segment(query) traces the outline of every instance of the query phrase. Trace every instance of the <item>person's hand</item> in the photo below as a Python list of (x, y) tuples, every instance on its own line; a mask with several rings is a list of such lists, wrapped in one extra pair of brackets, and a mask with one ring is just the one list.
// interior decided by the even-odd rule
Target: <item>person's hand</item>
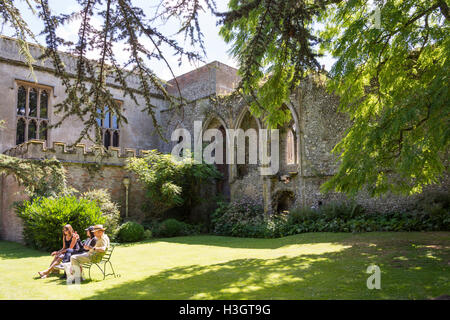
[(51, 253), (51, 256), (53, 256), (57, 254), (57, 251), (55, 251)]
[(80, 238), (76, 231), (75, 230), (73, 237), (74, 235), (75, 239), (79, 240), (78, 239)]

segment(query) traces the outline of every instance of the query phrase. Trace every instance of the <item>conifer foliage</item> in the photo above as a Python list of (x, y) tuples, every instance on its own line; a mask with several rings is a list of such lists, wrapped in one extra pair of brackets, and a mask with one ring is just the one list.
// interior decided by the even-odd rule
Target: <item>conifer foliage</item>
[[(238, 94), (246, 99), (253, 114), (264, 119), (267, 126), (274, 128), (286, 123), (291, 117), (285, 105), (290, 103), (289, 98), (304, 76), (320, 69), (317, 58), (325, 52), (338, 59), (329, 75), (329, 90), (340, 96), (340, 110), (348, 114), (354, 123), (334, 150), (340, 163), (338, 173), (323, 186), (322, 191), (335, 190), (352, 194), (365, 187), (373, 196), (391, 190), (408, 194), (422, 191), (423, 186), (437, 182), (447, 170), (450, 131), (449, 121), (450, 107), (449, 102), (450, 13), (448, 0), (373, 0), (228, 0), (228, 12), (217, 12), (215, 0), (160, 0), (154, 16), (147, 17), (143, 8), (132, 5), (132, 0), (77, 0), (81, 10), (65, 16), (52, 11), (47, 0), (27, 0), (28, 4), (45, 23), (46, 48), (43, 57), (49, 57), (54, 64), (55, 72), (66, 88), (67, 98), (55, 108), (65, 116), (54, 127), (71, 115), (83, 120), (85, 127), (76, 143), (94, 131), (96, 143), (100, 141), (100, 130), (96, 119), (106, 106), (116, 114), (120, 122), (127, 123), (122, 111), (113, 99), (107, 82), (112, 79), (139, 105), (138, 92), (143, 98), (142, 109), (150, 114), (157, 132), (161, 132), (155, 113), (154, 96), (163, 97), (179, 108), (187, 105), (180, 93), (176, 99), (168, 94), (163, 83), (150, 68), (152, 60), (163, 60), (171, 71), (166, 55), (173, 53), (181, 59), (200, 60), (204, 57), (205, 49), (198, 14), (206, 10), (216, 18), (223, 38), (233, 46), (231, 52), (237, 60), (242, 79), (233, 97)], [(35, 37), (11, 0), (0, 0), (0, 22), (13, 26), (22, 52), (31, 67), (33, 62), (26, 40)], [(190, 50), (159, 30), (161, 19), (167, 24), (171, 18), (181, 21), (180, 30), (196, 49)], [(74, 43), (56, 36), (56, 28), (76, 18), (81, 18), (78, 40)], [(62, 48), (76, 57), (76, 74), (68, 74), (59, 52)], [(114, 48), (115, 43), (123, 43), (130, 59), (124, 64), (118, 62)], [(130, 88), (126, 79), (131, 76), (138, 77), (138, 88)], [(94, 15), (101, 18), (103, 26), (96, 29), (91, 20)], [(87, 52), (91, 50), (99, 51), (99, 59), (87, 59)], [(143, 46), (143, 38), (150, 44)]]

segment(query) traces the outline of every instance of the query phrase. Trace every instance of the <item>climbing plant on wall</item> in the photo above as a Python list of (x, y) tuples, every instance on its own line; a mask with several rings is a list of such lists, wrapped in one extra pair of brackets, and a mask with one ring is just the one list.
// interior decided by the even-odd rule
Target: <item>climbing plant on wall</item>
[(24, 186), (27, 193), (31, 198), (54, 196), (67, 191), (65, 171), (62, 165), (58, 160), (54, 159), (35, 160), (33, 159), (23, 159), (0, 154), (0, 174), (12, 175), (15, 177), (19, 184)]
[(200, 195), (199, 188), (204, 187), (211, 188), (214, 184), (214, 180), (223, 177), (214, 165), (202, 163), (200, 164), (195, 163), (193, 158), (185, 158), (179, 161), (170, 154), (163, 154), (155, 150), (151, 150), (144, 158), (131, 158), (127, 160), (126, 168), (137, 175), (138, 179), (145, 185), (148, 202), (147, 211), (150, 211), (153, 215), (160, 216), (166, 211), (171, 208), (184, 206), (189, 211), (192, 207), (200, 201)]

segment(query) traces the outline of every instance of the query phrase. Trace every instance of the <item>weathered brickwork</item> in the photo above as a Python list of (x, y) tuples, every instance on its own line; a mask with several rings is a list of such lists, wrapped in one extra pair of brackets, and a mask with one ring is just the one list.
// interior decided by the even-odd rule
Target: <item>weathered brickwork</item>
[(0, 183), (1, 187), (0, 200), (0, 225), (1, 239), (12, 241), (21, 242), (23, 241), (22, 226), (21, 220), (15, 214), (13, 206), (15, 201), (21, 201), (26, 199), (23, 188), (18, 185), (14, 177), (10, 176), (0, 175)]
[[(144, 197), (144, 188), (133, 173), (128, 172), (124, 167), (127, 159), (132, 156), (145, 156), (145, 150), (137, 155), (135, 149), (127, 149), (125, 154), (120, 154), (118, 149), (110, 148), (108, 154), (103, 154), (99, 148), (93, 148), (87, 151), (85, 146), (80, 144), (73, 150), (68, 150), (65, 143), (55, 142), (52, 148), (45, 148), (43, 141), (33, 140), (6, 151), (8, 155), (29, 159), (48, 159), (54, 157), (61, 161), (66, 171), (67, 184), (81, 192), (96, 189), (106, 189), (110, 192), (112, 200), (119, 203), (121, 214), (124, 218), (126, 214), (125, 202), (126, 194), (123, 179), (127, 176), (130, 180), (128, 196), (128, 209), (130, 217), (141, 222), (146, 217), (141, 208)], [(1, 235), (5, 240), (22, 241), (21, 222), (17, 217), (12, 206), (13, 201), (26, 199), (23, 188), (19, 186), (12, 176), (3, 175), (1, 179), (2, 183), (0, 189), (1, 200), (0, 204), (1, 218)]]

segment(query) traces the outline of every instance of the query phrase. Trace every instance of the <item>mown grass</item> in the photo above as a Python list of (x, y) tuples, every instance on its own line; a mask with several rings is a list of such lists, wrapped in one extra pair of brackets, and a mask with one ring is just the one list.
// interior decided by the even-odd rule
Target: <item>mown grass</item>
[[(48, 253), (33, 250), (12, 242), (0, 241), (0, 299), (429, 299), (450, 293), (450, 232), (396, 233), (387, 232), (354, 234), (344, 233), (308, 233), (277, 239), (257, 239), (210, 236), (180, 237), (155, 240), (133, 244), (118, 246), (111, 259), (120, 278), (109, 277), (102, 282), (99, 270), (92, 269), (93, 280), (84, 282), (79, 286), (69, 286), (56, 275), (43, 280), (37, 277), (37, 271), (44, 269), (50, 262), (51, 258)], [(381, 290), (367, 290), (366, 281), (370, 275), (365, 272), (370, 264), (377, 264), (381, 270)]]

